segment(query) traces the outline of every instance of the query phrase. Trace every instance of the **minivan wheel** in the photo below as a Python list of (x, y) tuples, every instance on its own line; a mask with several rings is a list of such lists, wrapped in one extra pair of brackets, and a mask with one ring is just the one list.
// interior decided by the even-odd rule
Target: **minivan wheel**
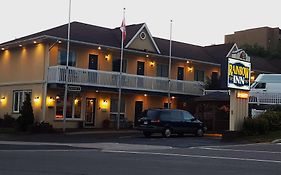
[(163, 132), (162, 133), (163, 137), (169, 138), (171, 136), (172, 132), (170, 128), (165, 128)]
[(149, 136), (150, 138), (151, 134), (150, 132), (145, 132), (144, 130), (143, 135), (148, 138)]
[(201, 129), (198, 129), (195, 135), (199, 137), (202, 137), (204, 135), (204, 131), (200, 128)]

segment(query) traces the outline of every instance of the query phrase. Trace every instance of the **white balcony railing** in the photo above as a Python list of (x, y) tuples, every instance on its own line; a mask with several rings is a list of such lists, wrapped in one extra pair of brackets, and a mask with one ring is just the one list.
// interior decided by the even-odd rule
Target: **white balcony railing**
[(250, 92), (249, 102), (250, 104), (254, 104), (261, 105), (259, 104), (272, 105), (281, 104), (281, 93), (276, 93), (260, 92)]
[[(116, 88), (119, 86), (119, 72), (109, 72), (105, 71), (84, 69), (69, 67), (69, 72), (68, 83), (74, 85), (95, 86), (99, 87)], [(121, 85), (122, 89), (140, 90), (147, 91), (164, 92), (168, 92), (168, 78), (142, 76), (123, 73), (122, 76)], [(203, 95), (203, 83), (195, 81), (187, 81), (171, 80), (171, 93), (179, 94), (194, 95), (199, 96)], [(59, 83), (64, 84), (66, 79), (66, 66), (54, 66), (49, 68), (48, 73), (48, 83)]]

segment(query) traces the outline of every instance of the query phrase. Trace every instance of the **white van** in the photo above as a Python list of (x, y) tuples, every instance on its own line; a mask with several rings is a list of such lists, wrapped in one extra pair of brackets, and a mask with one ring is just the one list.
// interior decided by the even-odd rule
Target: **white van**
[(254, 93), (262, 92), (271, 93), (281, 93), (281, 74), (260, 74), (256, 79), (252, 85), (251, 86), (251, 91), (249, 92)]

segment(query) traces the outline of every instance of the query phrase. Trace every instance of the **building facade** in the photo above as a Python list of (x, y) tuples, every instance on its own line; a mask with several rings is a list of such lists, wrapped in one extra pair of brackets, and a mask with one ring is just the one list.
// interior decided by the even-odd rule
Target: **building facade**
[[(236, 45), (230, 44), (202, 47), (174, 41), (172, 43), (171, 79), (168, 78), (169, 66), (169, 40), (153, 37), (145, 23), (127, 26), (127, 35), (124, 45), (124, 56), (121, 82), (119, 82), (121, 34), (119, 28), (110, 29), (77, 22), (72, 22), (71, 26), (69, 64), (68, 70), (69, 74), (67, 81), (70, 87), (68, 91), (66, 128), (86, 127), (93, 128), (102, 128), (104, 120), (108, 120), (115, 124), (118, 108), (118, 88), (120, 84), (122, 89), (120, 124), (128, 122), (134, 123), (140, 117), (143, 110), (150, 108), (164, 108), (168, 106), (169, 80), (171, 84), (171, 107), (190, 110), (194, 107), (192, 101), (196, 97), (202, 96), (206, 82), (214, 77), (219, 78), (222, 73), (221, 66), (227, 55)], [(56, 128), (63, 128), (63, 115), (64, 87), (66, 80), (66, 62), (67, 24), (5, 43), (0, 44), (0, 117), (7, 113), (17, 118), (26, 95), (30, 93), (36, 122), (44, 121), (48, 122)]]

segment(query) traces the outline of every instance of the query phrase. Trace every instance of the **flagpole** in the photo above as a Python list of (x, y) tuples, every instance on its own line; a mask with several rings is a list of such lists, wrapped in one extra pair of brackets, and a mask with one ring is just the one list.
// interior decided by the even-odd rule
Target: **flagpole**
[(172, 26), (173, 22), (174, 21), (170, 20), (170, 39), (169, 54), (169, 72), (168, 87), (168, 106), (169, 110), (171, 107), (170, 102), (171, 104), (171, 92), (170, 94), (171, 88), (171, 64), (172, 48)]
[[(118, 87), (119, 87), (118, 96), (118, 107), (117, 122), (117, 130), (121, 129), (120, 128), (120, 121), (121, 105), (121, 84), (122, 78), (123, 58), (124, 42), (124, 37), (123, 32), (122, 30), (121, 37), (121, 51), (120, 66), (119, 78), (119, 82)], [(123, 8), (123, 19), (122, 26), (124, 21), (125, 24), (125, 10), (127, 9)]]
[(65, 86), (64, 97), (63, 114), (63, 132), (67, 131), (66, 130), (66, 117), (67, 105), (67, 101), (68, 85), (68, 76), (69, 72), (68, 71), (69, 59), (70, 38), (70, 25), (71, 9), (71, 0), (69, 0), (69, 8), (68, 25), (68, 30), (67, 47), (67, 51), (66, 68), (66, 73)]

